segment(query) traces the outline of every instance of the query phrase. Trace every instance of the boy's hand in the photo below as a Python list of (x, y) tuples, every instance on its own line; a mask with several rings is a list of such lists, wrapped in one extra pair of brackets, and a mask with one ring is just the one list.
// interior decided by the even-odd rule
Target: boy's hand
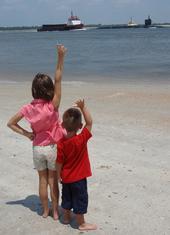
[(84, 117), (85, 122), (85, 126), (90, 132), (92, 128), (92, 118), (90, 113), (85, 105), (84, 99), (81, 100), (82, 99), (77, 100), (75, 103), (75, 107), (81, 108), (80, 109)]
[(75, 103), (75, 107), (77, 107), (81, 109), (82, 111), (85, 105), (84, 99), (81, 100), (81, 99), (77, 100)]
[(64, 56), (67, 50), (64, 46), (65, 45), (57, 45), (58, 56), (61, 57), (59, 56)]

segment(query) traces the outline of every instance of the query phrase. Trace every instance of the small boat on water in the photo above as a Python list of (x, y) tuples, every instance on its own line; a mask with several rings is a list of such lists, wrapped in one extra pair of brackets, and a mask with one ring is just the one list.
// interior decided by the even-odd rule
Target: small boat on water
[(45, 24), (38, 28), (37, 30), (38, 32), (47, 31), (65, 31), (72, 30), (83, 29), (84, 27), (84, 25), (78, 17), (73, 15), (73, 12), (71, 12), (71, 16), (68, 18), (68, 22), (65, 24)]
[(135, 23), (132, 19), (132, 17), (128, 23), (128, 27), (134, 27), (138, 25), (138, 24)]

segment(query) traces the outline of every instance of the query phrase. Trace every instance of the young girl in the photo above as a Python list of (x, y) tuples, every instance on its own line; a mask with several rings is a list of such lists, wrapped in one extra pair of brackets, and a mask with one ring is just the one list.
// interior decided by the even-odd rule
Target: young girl
[[(48, 191), (47, 189), (49, 184), (50, 189), (50, 193), (52, 202), (52, 211), (54, 220), (58, 220), (58, 199), (59, 195), (57, 177), (55, 165), (56, 155), (56, 142), (63, 137), (64, 133), (60, 123), (58, 110), (59, 108), (61, 97), (61, 82), (63, 70), (64, 58), (66, 52), (66, 48), (62, 45), (57, 47), (58, 53), (58, 62), (56, 67), (55, 76), (55, 85), (51, 78), (47, 75), (38, 73), (33, 80), (32, 85), (32, 95), (34, 99), (31, 103), (26, 105), (21, 108), (19, 112), (12, 117), (9, 121), (7, 125), (14, 131), (28, 138), (33, 141), (33, 159), (34, 165), (38, 172), (39, 178), (39, 193), (43, 208), (43, 213), (42, 215), (45, 219), (49, 214), (50, 210), (48, 204)], [(32, 133), (22, 128), (18, 123), (24, 117), (31, 125)]]

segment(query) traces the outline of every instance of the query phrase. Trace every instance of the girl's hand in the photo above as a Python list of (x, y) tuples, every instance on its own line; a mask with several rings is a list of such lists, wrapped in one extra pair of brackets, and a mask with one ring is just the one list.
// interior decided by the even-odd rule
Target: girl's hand
[(82, 111), (85, 105), (84, 99), (80, 100), (82, 99), (80, 99), (76, 101), (74, 106), (80, 108)]
[(62, 180), (59, 176), (58, 181), (59, 182), (57, 183), (62, 184)]
[(67, 50), (64, 46), (65, 45), (57, 45), (58, 56), (64, 56)]
[(35, 136), (33, 132), (27, 132), (26, 131), (25, 136), (31, 140), (32, 141), (33, 141)]

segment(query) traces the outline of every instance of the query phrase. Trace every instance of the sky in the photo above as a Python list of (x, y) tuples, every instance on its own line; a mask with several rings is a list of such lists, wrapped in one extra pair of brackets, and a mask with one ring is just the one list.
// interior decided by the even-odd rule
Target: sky
[(29, 26), (46, 24), (53, 23), (65, 23), (72, 10), (75, 15), (79, 16), (84, 24), (107, 24), (128, 23), (131, 17), (137, 23), (144, 23), (144, 19), (150, 15), (154, 23), (159, 22), (170, 22), (170, 0), (0, 0), (0, 26)]

